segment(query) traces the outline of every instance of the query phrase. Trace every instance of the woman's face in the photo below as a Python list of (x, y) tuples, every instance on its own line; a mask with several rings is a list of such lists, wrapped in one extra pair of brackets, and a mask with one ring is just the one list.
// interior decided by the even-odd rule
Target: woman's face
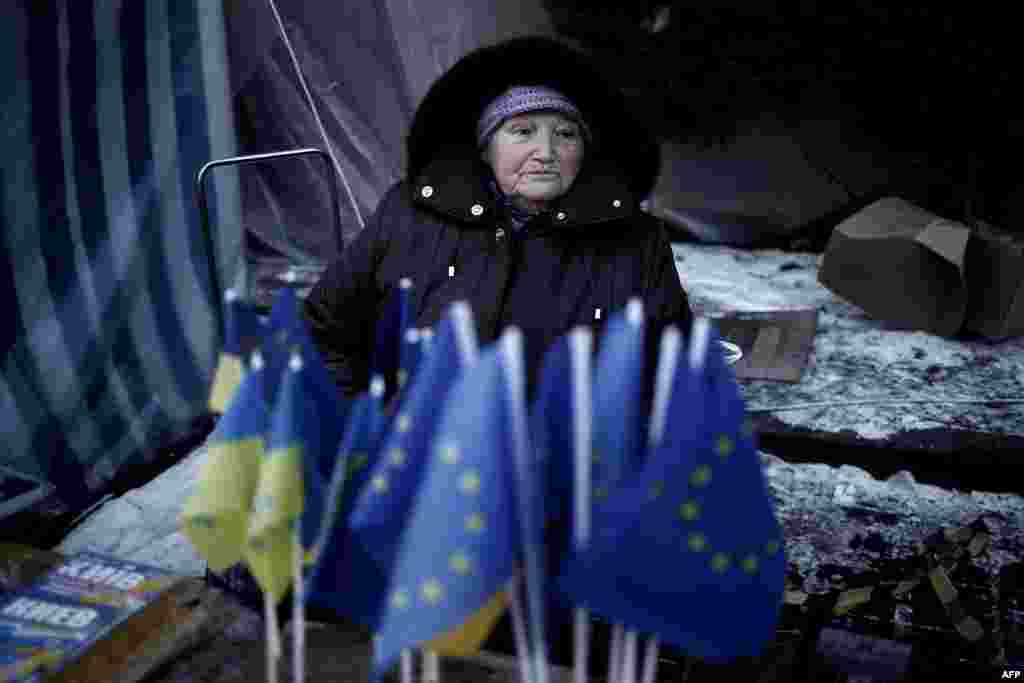
[(535, 210), (544, 208), (553, 200), (567, 192), (579, 172), (584, 152), (584, 144), (579, 125), (560, 114), (541, 111), (523, 114), (509, 118), (495, 131), (484, 153), (484, 159), (491, 167), (501, 191), (521, 208)]

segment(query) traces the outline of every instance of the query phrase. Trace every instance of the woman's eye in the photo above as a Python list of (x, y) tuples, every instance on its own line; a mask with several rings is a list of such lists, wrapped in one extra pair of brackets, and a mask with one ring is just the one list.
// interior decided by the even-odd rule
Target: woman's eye
[(576, 139), (578, 136), (578, 132), (574, 129), (562, 129), (558, 131), (559, 135), (565, 138), (570, 139)]

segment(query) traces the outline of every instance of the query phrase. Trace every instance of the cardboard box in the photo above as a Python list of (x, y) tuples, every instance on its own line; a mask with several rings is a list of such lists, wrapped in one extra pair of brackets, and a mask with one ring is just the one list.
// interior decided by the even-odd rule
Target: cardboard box
[(981, 223), (973, 229), (966, 255), (966, 271), (969, 291), (967, 329), (995, 341), (1024, 334), (1024, 246), (1020, 239)]
[(870, 316), (885, 323), (890, 329), (924, 330), (942, 336), (952, 336), (960, 332), (967, 317), (968, 301), (968, 285), (965, 269), (965, 259), (970, 232), (966, 226), (937, 216), (902, 199), (889, 197), (871, 204), (838, 225), (831, 235), (819, 273), (819, 281), (838, 295), (862, 308)]

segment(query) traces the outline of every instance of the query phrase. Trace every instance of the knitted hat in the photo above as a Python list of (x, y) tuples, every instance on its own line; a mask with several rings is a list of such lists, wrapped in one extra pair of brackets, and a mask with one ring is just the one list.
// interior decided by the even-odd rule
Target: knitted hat
[(581, 127), (584, 138), (589, 140), (590, 132), (580, 112), (573, 102), (556, 90), (543, 86), (514, 86), (497, 97), (484, 109), (477, 124), (477, 139), (478, 147), (483, 148), (488, 142), (493, 132), (508, 118), (524, 113), (542, 110), (550, 110), (562, 114), (576, 122)]

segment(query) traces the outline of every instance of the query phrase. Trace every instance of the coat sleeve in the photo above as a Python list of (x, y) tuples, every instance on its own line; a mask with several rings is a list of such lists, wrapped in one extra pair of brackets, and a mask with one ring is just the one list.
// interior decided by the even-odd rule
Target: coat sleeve
[(662, 335), (666, 327), (673, 325), (687, 338), (692, 326), (693, 316), (675, 264), (674, 254), (663, 225), (652, 218), (655, 225), (651, 228), (648, 250), (644, 294), (647, 331), (645, 335), (645, 400), (649, 406), (653, 398)]
[(365, 389), (368, 383), (373, 331), (382, 297), (376, 285), (377, 268), (387, 248), (390, 237), (391, 214), (400, 192), (397, 186), (386, 194), (365, 228), (348, 244), (339, 258), (329, 265), (306, 299), (303, 312), (313, 339), (342, 394), (352, 396)]
[(683, 288), (675, 263), (674, 255), (664, 227), (661, 222), (651, 218), (652, 227), (647, 245), (647, 251), (644, 292), (645, 310), (650, 318), (660, 326), (675, 324), (684, 335), (688, 335), (693, 319), (687, 295)]

